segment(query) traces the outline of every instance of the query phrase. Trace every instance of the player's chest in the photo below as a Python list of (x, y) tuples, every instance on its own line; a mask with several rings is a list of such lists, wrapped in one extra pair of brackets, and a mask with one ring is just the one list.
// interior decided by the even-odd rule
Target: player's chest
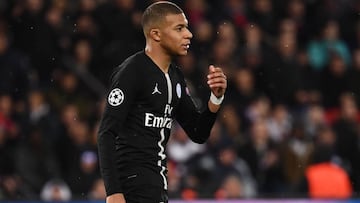
[(144, 77), (143, 81), (138, 81), (141, 85), (141, 95), (140, 101), (143, 106), (157, 113), (163, 112), (166, 114), (172, 114), (172, 110), (177, 107), (182, 95), (183, 88), (181, 85), (179, 76), (175, 74), (154, 73), (150, 73)]

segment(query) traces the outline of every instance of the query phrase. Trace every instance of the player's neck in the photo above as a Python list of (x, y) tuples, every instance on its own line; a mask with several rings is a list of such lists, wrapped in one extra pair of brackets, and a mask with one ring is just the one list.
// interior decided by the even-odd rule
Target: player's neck
[(171, 59), (172, 59), (170, 55), (164, 53), (163, 51), (157, 50), (150, 46), (146, 46), (145, 49), (145, 54), (150, 57), (155, 64), (165, 73), (168, 73), (168, 70), (171, 63)]

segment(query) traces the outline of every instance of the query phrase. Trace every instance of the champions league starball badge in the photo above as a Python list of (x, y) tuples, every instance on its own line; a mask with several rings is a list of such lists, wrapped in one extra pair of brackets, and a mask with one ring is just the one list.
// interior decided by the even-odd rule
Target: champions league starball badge
[(108, 99), (108, 103), (112, 106), (117, 106), (121, 104), (124, 100), (124, 96), (123, 91), (118, 88), (116, 88), (112, 90), (109, 94)]

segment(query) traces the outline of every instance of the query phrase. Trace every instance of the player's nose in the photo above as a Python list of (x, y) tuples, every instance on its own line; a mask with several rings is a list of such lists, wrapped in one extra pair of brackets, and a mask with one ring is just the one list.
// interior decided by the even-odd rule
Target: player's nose
[(185, 37), (188, 39), (190, 39), (194, 36), (193, 35), (190, 30), (187, 30)]

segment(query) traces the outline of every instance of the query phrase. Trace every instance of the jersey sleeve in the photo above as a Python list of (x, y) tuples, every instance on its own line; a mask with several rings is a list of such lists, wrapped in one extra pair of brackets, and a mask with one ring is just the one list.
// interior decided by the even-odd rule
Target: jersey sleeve
[(214, 124), (216, 119), (217, 113), (212, 113), (209, 109), (207, 104), (206, 107), (203, 111), (200, 111), (195, 105), (186, 86), (185, 80), (182, 77), (181, 85), (183, 90), (179, 106), (177, 111), (176, 118), (177, 121), (181, 126), (187, 134), (192, 141), (199, 144), (203, 143), (207, 140), (210, 135), (210, 132)]
[(117, 137), (121, 137), (124, 131), (124, 123), (128, 114), (128, 112), (135, 99), (137, 91), (136, 76), (135, 67), (127, 66), (125, 67), (120, 67), (118, 71), (114, 72), (111, 81), (111, 86), (106, 99), (106, 106), (100, 123), (98, 135), (98, 146), (100, 165), (100, 169), (104, 182), (107, 196), (116, 193), (122, 193), (122, 184), (120, 181), (120, 175), (116, 168), (116, 147), (115, 142)]

